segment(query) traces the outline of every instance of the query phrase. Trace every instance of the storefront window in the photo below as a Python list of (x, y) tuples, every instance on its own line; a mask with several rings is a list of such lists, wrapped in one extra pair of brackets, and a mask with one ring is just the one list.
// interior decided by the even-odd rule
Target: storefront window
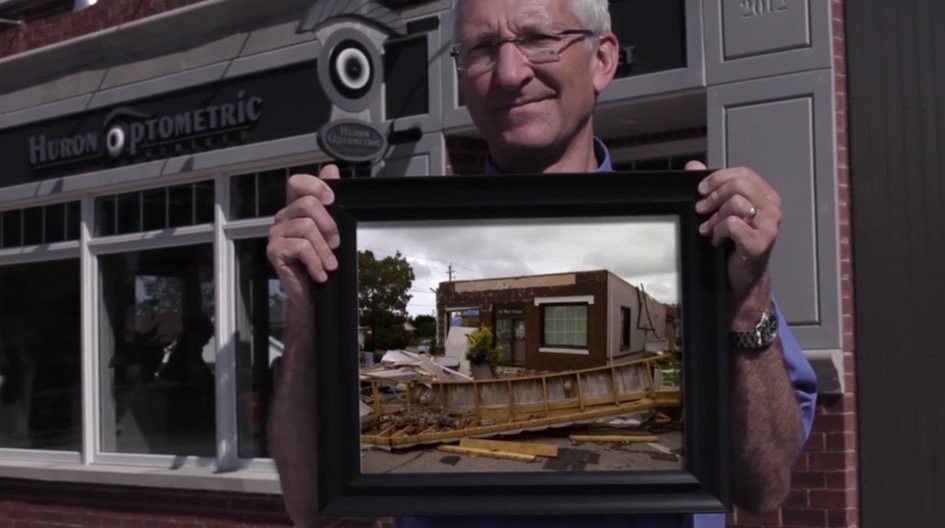
[(587, 347), (587, 304), (567, 304), (555, 305), (549, 304), (543, 306), (543, 346)]
[(305, 174), (318, 175), (322, 167), (329, 163), (337, 164), (341, 178), (362, 177), (370, 177), (372, 165), (368, 162), (361, 163), (341, 162), (325, 162), (287, 168), (274, 169), (260, 172), (240, 174), (230, 177), (230, 186), (231, 200), (229, 217), (234, 220), (270, 216), (275, 215), (286, 203), (286, 187), (288, 178), (295, 174)]
[(285, 339), (286, 297), (265, 253), (266, 239), (250, 239), (236, 241), (237, 265), (236, 330), (238, 446), (240, 458), (269, 457), (266, 429), (273, 386), (272, 366), (275, 360), (282, 355)]
[(214, 288), (212, 243), (105, 255), (99, 257), (101, 283), (100, 344), (101, 353), (102, 449), (109, 452), (212, 456), (216, 454), (215, 423), (215, 371), (216, 345), (213, 338)]
[(22, 246), (75, 240), (79, 239), (79, 201), (61, 203), (0, 212), (0, 248), (10, 248)]
[(96, 214), (96, 235), (105, 236), (202, 224), (213, 222), (214, 200), (214, 184), (213, 179), (186, 184), (98, 197), (95, 202)]
[(81, 442), (81, 363), (79, 259), (0, 266), (0, 384), (0, 447), (54, 450), (79, 450)]

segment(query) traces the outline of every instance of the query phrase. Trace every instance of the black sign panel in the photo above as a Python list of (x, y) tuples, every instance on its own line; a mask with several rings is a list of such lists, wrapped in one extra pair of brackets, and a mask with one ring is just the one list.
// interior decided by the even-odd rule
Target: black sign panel
[(331, 107), (318, 82), (315, 61), (237, 78), (83, 113), (0, 131), (0, 159), (4, 159), (4, 169), (0, 175), (0, 186), (5, 186), (134, 164), (152, 160), (315, 132), (328, 120)]
[(521, 306), (502, 306), (496, 308), (496, 317), (524, 317), (524, 308)]
[(334, 157), (340, 160), (355, 162), (371, 161), (380, 157), (387, 148), (387, 142), (382, 132), (369, 123), (356, 120), (345, 119), (333, 121), (325, 124), (318, 132), (318, 142), (322, 149)]
[(618, 78), (635, 76), (687, 67), (686, 48), (685, 0), (611, 0), (610, 5), (612, 28), (620, 43), (620, 62), (617, 73)]

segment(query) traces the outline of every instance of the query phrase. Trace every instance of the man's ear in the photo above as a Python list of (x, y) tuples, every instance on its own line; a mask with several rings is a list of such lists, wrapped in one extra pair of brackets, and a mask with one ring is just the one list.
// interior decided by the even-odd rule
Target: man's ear
[(593, 60), (592, 71), (595, 91), (598, 95), (609, 86), (615, 75), (619, 60), (619, 41), (614, 33), (608, 32), (597, 37), (598, 41), (598, 45)]

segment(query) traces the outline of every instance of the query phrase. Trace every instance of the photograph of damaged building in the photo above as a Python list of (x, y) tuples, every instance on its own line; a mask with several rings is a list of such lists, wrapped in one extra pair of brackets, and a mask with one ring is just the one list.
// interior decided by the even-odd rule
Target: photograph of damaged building
[[(679, 309), (660, 302), (607, 269), (485, 279), (441, 282), (436, 292), (440, 357), (401, 351), (388, 351), (377, 368), (362, 370), (362, 471), (366, 473), (429, 472), (647, 470), (681, 468), (683, 452), (680, 387), (668, 379), (678, 364)], [(494, 345), (502, 350), (495, 369), (469, 364), (470, 337), (483, 328), (491, 330)]]
[[(439, 344), (444, 345), (451, 326), (484, 326), (492, 328), (498, 344), (504, 348), (499, 364), (539, 371), (558, 371), (596, 367), (639, 356), (646, 350), (656, 352), (672, 348), (678, 335), (679, 311), (654, 299), (644, 291), (606, 270), (473, 280), (441, 282), (436, 295), (439, 337)], [(462, 323), (462, 314), (477, 314), (479, 319), (467, 317)]]

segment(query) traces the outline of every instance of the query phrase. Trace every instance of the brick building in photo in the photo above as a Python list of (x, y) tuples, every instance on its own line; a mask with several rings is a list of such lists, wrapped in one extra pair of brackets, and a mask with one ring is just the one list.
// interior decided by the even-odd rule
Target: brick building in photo
[[(0, 527), (225, 527), (288, 526), (265, 432), (272, 382), (271, 364), (282, 351), (285, 297), (265, 258), (265, 238), (290, 173), (315, 171), (332, 158), (317, 137), (323, 124), (354, 116), (384, 133), (387, 146), (381, 163), (343, 163), (346, 177), (476, 173), (486, 159), (485, 146), (463, 106), (450, 57), (451, 0), (374, 0), (388, 12), (386, 32), (341, 18), (318, 18), (314, 0), (97, 0), (0, 0), (0, 382)], [(819, 399), (813, 432), (793, 468), (791, 494), (780, 510), (761, 516), (735, 510), (728, 523), (737, 528), (936, 526), (945, 513), (936, 493), (945, 486), (945, 465), (935, 447), (945, 438), (935, 376), (945, 366), (932, 335), (942, 303), (942, 163), (945, 42), (936, 30), (945, 20), (941, 1), (820, 0), (610, 0), (615, 30), (622, 47), (618, 79), (599, 97), (595, 126), (619, 169), (679, 169), (691, 158), (715, 167), (749, 165), (773, 183), (783, 198), (781, 233), (771, 263), (777, 300), (819, 376)], [(346, 41), (356, 41), (368, 82), (352, 84), (326, 70)], [(188, 338), (187, 321), (212, 320), (210, 340)], [(386, 519), (333, 519), (335, 526), (385, 526), (393, 521)], [(165, 374), (174, 352), (190, 358), (175, 376)]]
[(588, 369), (641, 357), (644, 352), (668, 350), (678, 327), (678, 321), (667, 321), (667, 312), (672, 310), (640, 289), (607, 270), (442, 282), (437, 291), (438, 328), (441, 341), (445, 341), (453, 314), (473, 311), (479, 314), (478, 324), (492, 329), (497, 344), (504, 348), (499, 365), (551, 371)]

